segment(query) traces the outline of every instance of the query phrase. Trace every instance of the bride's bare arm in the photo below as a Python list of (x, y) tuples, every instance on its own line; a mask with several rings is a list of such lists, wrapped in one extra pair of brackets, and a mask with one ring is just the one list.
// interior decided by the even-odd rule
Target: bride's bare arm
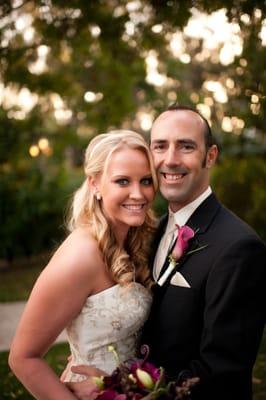
[(56, 338), (67, 325), (80, 311), (88, 295), (92, 292), (97, 276), (95, 265), (101, 263), (96, 244), (81, 232), (73, 232), (60, 247), (52, 258), (47, 267), (43, 270), (34, 287), (20, 322), (12, 344), (9, 359), (9, 364), (18, 378), (36, 399), (43, 400), (73, 400), (77, 397), (66, 387), (42, 358)]

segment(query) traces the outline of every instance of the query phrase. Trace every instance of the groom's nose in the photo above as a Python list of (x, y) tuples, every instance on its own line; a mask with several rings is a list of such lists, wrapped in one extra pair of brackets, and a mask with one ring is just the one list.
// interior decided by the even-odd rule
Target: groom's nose
[(174, 146), (169, 146), (165, 154), (164, 160), (164, 164), (169, 167), (179, 165), (181, 161), (180, 154), (180, 153), (176, 147)]

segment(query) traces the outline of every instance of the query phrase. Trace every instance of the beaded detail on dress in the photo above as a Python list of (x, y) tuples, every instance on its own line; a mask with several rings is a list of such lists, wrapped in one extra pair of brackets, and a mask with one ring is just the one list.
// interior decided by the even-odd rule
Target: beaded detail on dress
[[(116, 367), (116, 363), (113, 354), (108, 351), (108, 346), (113, 345), (116, 349), (122, 362), (134, 356), (140, 331), (149, 314), (152, 299), (149, 291), (139, 283), (133, 282), (126, 286), (121, 286), (117, 284), (103, 291), (88, 297), (80, 313), (69, 325), (66, 329), (72, 356), (72, 365), (85, 364), (92, 365), (110, 374)], [(65, 381), (79, 381), (85, 378), (68, 371)]]

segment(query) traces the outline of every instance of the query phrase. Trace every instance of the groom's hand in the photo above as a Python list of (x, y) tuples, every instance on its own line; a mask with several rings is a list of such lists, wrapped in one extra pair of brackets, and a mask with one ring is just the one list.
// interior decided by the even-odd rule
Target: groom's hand
[(76, 374), (86, 375), (86, 379), (80, 382), (65, 382), (66, 386), (72, 391), (79, 400), (94, 400), (97, 396), (99, 392), (98, 386), (93, 382), (92, 377), (99, 377), (107, 374), (103, 371), (94, 367), (86, 365), (80, 365), (78, 366), (72, 366), (70, 370)]

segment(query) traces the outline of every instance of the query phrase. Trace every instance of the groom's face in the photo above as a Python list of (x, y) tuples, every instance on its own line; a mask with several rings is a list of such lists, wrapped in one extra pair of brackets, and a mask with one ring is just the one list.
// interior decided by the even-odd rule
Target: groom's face
[(161, 193), (169, 203), (171, 210), (176, 211), (183, 207), (198, 197), (209, 186), (209, 168), (214, 161), (216, 156), (215, 151), (211, 148), (207, 150), (204, 137), (205, 124), (201, 117), (193, 111), (187, 110), (171, 110), (163, 113), (156, 119), (153, 125), (151, 133), (151, 148), (155, 164), (158, 174), (159, 185)]

